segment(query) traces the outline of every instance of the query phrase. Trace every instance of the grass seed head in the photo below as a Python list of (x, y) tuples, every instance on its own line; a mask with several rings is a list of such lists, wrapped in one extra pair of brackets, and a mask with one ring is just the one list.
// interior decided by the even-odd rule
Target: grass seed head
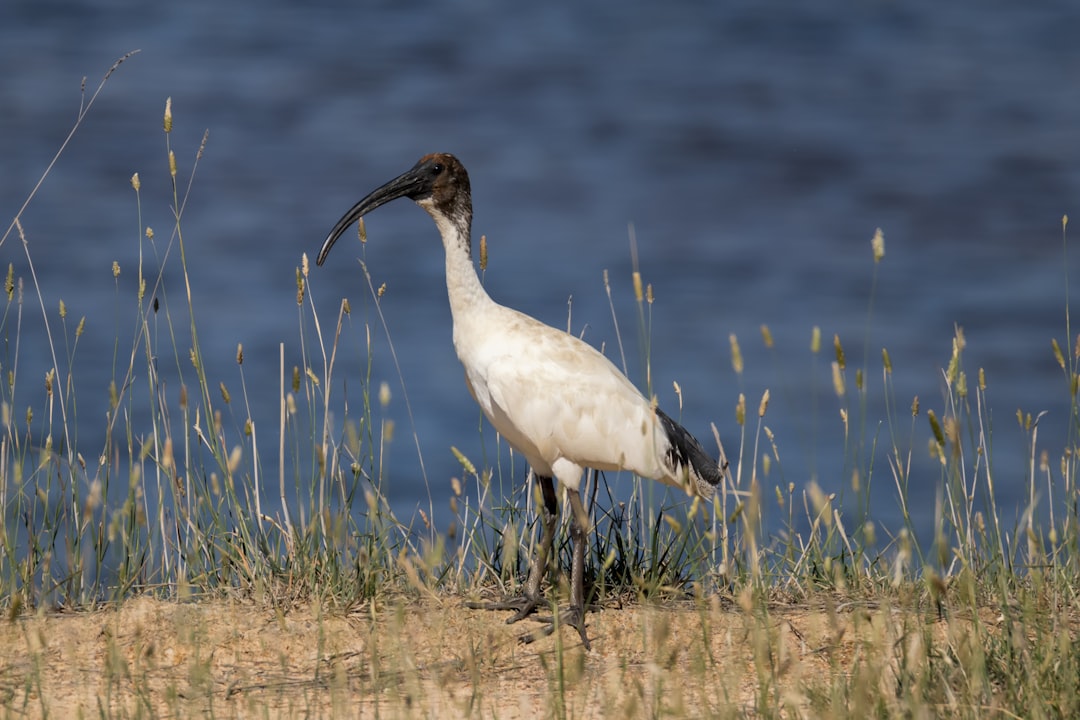
[(171, 470), (174, 466), (173, 443), (172, 438), (166, 438), (163, 447), (160, 460), (162, 468), (166, 470)]
[(476, 469), (474, 464), (459, 450), (455, 446), (451, 446), (451, 452), (469, 475), (476, 475)]
[(835, 360), (831, 365), (832, 371), (832, 378), (834, 387), (834, 391), (838, 398), (843, 398), (846, 393), (845, 384), (841, 364)]
[(90, 484), (90, 490), (85, 500), (83, 508), (83, 518), (84, 522), (91, 520), (95, 511), (102, 504), (102, 484), (100, 480), (96, 479)]
[(960, 354), (962, 347), (962, 342), (959, 337), (954, 337), (952, 345), (952, 351), (949, 363), (946, 370), (946, 380), (951, 385), (955, 382), (960, 365)]
[(743, 372), (744, 366), (743, 359), (737, 337), (733, 332), (729, 336), (729, 341), (731, 346), (732, 364), (733, 368), (737, 375), (741, 376)]
[(944, 434), (935, 412), (931, 408), (927, 414), (934, 438), (934, 440), (940, 448), (944, 447), (946, 442)]
[(1061, 369), (1065, 370), (1065, 360), (1063, 354), (1056, 338), (1052, 338), (1051, 341), (1053, 354)]
[(239, 468), (243, 455), (242, 447), (239, 444), (234, 446), (228, 458), (227, 465), (228, 470), (231, 474), (235, 474)]
[(871, 242), (874, 262), (879, 263), (885, 254), (885, 241), (883, 232), (881, 228), (877, 228)]
[(767, 324), (762, 324), (760, 328), (764, 344), (767, 349), (772, 349), (774, 346), (774, 340), (770, 330)]
[(815, 510), (816, 516), (822, 520), (826, 527), (831, 527), (833, 518), (831, 510), (831, 505), (834, 495), (825, 493), (815, 481), (810, 481), (807, 487), (811, 502)]

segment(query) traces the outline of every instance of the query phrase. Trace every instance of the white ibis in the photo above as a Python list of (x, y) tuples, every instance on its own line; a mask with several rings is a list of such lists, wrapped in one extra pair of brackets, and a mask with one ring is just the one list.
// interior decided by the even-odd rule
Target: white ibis
[[(728, 470), (726, 461), (714, 462), (698, 441), (648, 399), (604, 355), (576, 337), (493, 301), (479, 280), (471, 255), (472, 204), (469, 177), (463, 165), (451, 154), (429, 154), (408, 171), (370, 193), (351, 208), (330, 231), (318, 255), (317, 264), (322, 265), (335, 242), (353, 222), (384, 204), (406, 196), (431, 215), (442, 237), (445, 252), (446, 280), (453, 321), (453, 344), (464, 369), (467, 388), (497, 431), (527, 460), (543, 493), (541, 541), (521, 597), (475, 607), (518, 611), (507, 622), (515, 622), (533, 613), (543, 601), (541, 586), (555, 534), (558, 506), (553, 477), (565, 488), (572, 515), (573, 557), (570, 606), (557, 620), (576, 628), (586, 649), (590, 647), (585, 627), (584, 556), (589, 521), (579, 494), (584, 468), (611, 471), (625, 470), (709, 498)], [(543, 634), (553, 632), (557, 618), (552, 617)]]

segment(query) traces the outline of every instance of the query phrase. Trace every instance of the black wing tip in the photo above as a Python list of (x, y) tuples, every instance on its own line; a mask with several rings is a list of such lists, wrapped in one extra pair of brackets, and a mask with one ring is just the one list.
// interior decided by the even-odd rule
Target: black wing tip
[(716, 487), (722, 482), (727, 470), (725, 460), (723, 469), (707, 452), (696, 438), (659, 408), (655, 408), (657, 415), (661, 421), (670, 442), (669, 458), (674, 464), (691, 470), (695, 476), (711, 487)]

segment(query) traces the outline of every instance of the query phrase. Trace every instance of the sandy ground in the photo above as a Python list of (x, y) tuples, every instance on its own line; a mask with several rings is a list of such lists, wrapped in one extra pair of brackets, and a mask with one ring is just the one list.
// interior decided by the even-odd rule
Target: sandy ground
[[(592, 652), (585, 652), (572, 628), (530, 644), (519, 643), (520, 634), (540, 626), (530, 621), (506, 626), (507, 613), (466, 609), (460, 597), (434, 598), (383, 607), (365, 607), (348, 613), (327, 611), (313, 605), (275, 609), (240, 601), (170, 602), (140, 596), (114, 608), (83, 612), (31, 614), (0, 620), (0, 717), (86, 717), (106, 714), (130, 717), (491, 717), (708, 717), (754, 712), (763, 684), (772, 701), (790, 707), (806, 707), (805, 689), (851, 672), (857, 654), (870, 682), (889, 683), (888, 657), (876, 672), (865, 648), (887, 648), (925, 633), (899, 630), (893, 610), (870, 607), (777, 608), (766, 613), (721, 603), (609, 608), (588, 615)], [(782, 682), (759, 682), (759, 670)]]

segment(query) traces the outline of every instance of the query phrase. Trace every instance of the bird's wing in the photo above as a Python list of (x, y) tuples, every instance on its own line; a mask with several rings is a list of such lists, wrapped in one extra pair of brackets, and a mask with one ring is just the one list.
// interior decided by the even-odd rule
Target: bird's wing
[(474, 349), (467, 367), (471, 367), (470, 382), (483, 409), (497, 429), (532, 462), (542, 460), (541, 467), (549, 466), (561, 457), (581, 466), (606, 470), (627, 469), (644, 476), (657, 478), (664, 473), (659, 455), (663, 453), (662, 432), (650, 403), (606, 357), (585, 342), (514, 311), (499, 339)]

